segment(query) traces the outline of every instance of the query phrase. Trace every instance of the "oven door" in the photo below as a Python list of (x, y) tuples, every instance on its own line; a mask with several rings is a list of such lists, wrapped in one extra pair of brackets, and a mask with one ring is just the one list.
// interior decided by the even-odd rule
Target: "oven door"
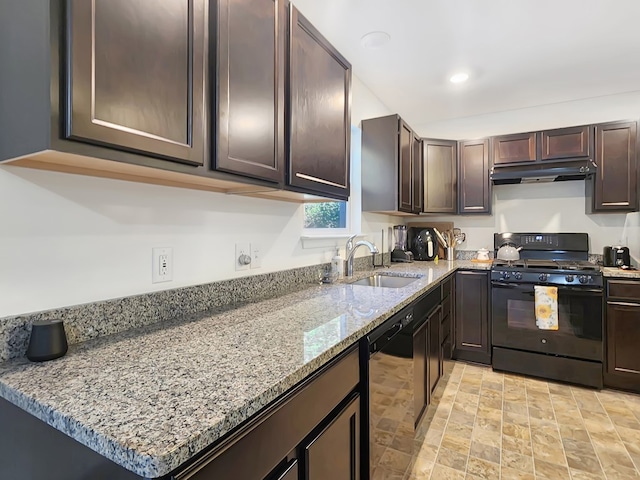
[(536, 326), (534, 284), (511, 284), (492, 281), (492, 345), (497, 346), (597, 361), (603, 361), (603, 300), (602, 289), (583, 287), (558, 286), (558, 330), (541, 330)]

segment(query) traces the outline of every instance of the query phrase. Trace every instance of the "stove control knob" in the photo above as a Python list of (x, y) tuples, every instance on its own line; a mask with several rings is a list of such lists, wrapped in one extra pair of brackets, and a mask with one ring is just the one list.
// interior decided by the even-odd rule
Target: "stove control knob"
[(522, 278), (522, 273), (520, 272), (515, 272), (514, 274), (514, 278), (517, 280), (521, 280)]
[(581, 284), (585, 284), (588, 283), (589, 279), (586, 275), (580, 275), (578, 278), (578, 279)]
[(538, 277), (540, 281), (547, 281), (548, 278), (548, 274), (542, 273), (541, 272)]
[(502, 277), (503, 280), (508, 280), (510, 277), (510, 273), (508, 272), (503, 272)]
[(571, 282), (573, 282), (575, 277), (573, 276), (575, 275), (567, 275), (565, 278), (566, 281), (570, 283)]

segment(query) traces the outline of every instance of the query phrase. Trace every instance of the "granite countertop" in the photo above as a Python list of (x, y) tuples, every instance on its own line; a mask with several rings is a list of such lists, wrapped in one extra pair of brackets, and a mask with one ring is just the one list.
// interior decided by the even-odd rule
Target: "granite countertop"
[[(331, 285), (319, 285), (275, 299), (197, 314), (71, 346), (68, 355), (58, 360), (37, 364), (20, 358), (0, 364), (0, 396), (118, 464), (139, 475), (151, 478), (166, 475), (251, 416), (431, 288), (444, 277), (458, 268), (489, 269), (491, 264), (476, 264), (469, 261), (441, 262), (437, 266), (432, 263), (395, 264), (384, 272), (422, 276), (402, 289), (350, 285), (344, 281)], [(373, 272), (358, 272), (353, 280), (369, 275)]]
[(623, 270), (617, 267), (602, 267), (602, 272), (604, 277), (623, 278), (640, 279), (640, 270)]

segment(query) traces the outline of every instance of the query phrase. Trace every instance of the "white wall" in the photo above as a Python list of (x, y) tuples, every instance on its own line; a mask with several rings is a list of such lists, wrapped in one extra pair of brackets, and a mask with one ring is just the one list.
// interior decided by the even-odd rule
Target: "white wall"
[[(270, 201), (198, 191), (39, 171), (0, 165), (0, 317), (141, 293), (315, 264), (329, 260), (334, 250), (330, 248), (303, 249), (300, 239), (303, 222), (301, 205), (286, 202)], [(354, 76), (353, 89), (353, 124), (368, 116), (386, 115), (392, 113)], [(172, 283), (151, 284), (151, 248), (173, 246), (174, 273)], [(258, 242), (263, 252), (262, 268), (243, 273), (234, 270), (235, 242)], [(380, 230), (395, 222), (392, 217), (364, 214), (361, 231), (377, 242)]]
[(590, 252), (601, 254), (604, 245), (623, 244), (631, 246), (635, 258), (640, 258), (640, 249), (638, 243), (638, 227), (640, 213), (628, 214), (603, 214), (585, 215), (584, 181), (569, 181), (557, 183), (506, 185), (495, 186), (493, 192), (493, 214), (489, 216), (452, 216), (446, 217), (434, 216), (420, 217), (420, 221), (452, 221), (467, 234), (467, 241), (458, 248), (465, 250), (475, 250), (482, 247), (493, 248), (493, 233), (498, 232), (584, 232), (590, 235)]
[[(640, 258), (640, 213), (585, 215), (584, 181), (572, 181), (559, 183), (494, 186), (493, 216), (472, 216), (433, 217), (429, 218), (452, 221), (467, 233), (467, 241), (459, 248), (472, 250), (482, 247), (492, 248), (492, 233), (509, 231), (520, 232), (528, 231), (555, 232), (588, 232), (591, 240), (591, 252), (601, 254), (603, 246), (621, 243), (629, 246), (636, 263)], [(502, 112), (425, 124), (416, 129), (422, 137), (456, 139), (478, 138), (490, 135), (522, 132), (616, 120), (640, 118), (640, 92), (628, 93)]]
[(447, 120), (412, 126), (422, 137), (452, 139), (457, 140), (479, 138), (493, 135), (523, 132), (610, 121), (640, 118), (640, 91), (627, 93), (552, 104), (475, 116)]

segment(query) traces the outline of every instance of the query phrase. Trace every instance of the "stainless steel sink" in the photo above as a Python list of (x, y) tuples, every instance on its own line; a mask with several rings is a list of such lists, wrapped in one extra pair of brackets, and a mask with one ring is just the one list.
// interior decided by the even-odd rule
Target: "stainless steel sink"
[(404, 287), (422, 277), (419, 276), (399, 276), (384, 274), (374, 274), (374, 275), (352, 282), (353, 285), (359, 285), (376, 287), (395, 288), (400, 288)]

